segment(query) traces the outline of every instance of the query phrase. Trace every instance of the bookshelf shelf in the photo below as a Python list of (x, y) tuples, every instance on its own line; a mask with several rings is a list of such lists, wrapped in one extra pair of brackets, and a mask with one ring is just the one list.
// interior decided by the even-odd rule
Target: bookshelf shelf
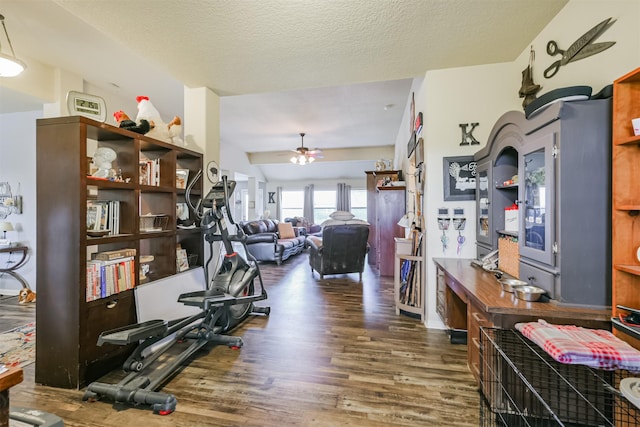
[[(178, 273), (176, 265), (176, 247), (186, 248), (196, 262), (190, 269), (202, 265), (203, 247), (199, 229), (186, 231), (177, 229), (176, 204), (185, 202), (185, 190), (176, 188), (176, 169), (186, 169), (191, 179), (202, 168), (203, 154), (83, 117), (72, 116), (37, 120), (37, 244), (38, 304), (36, 310), (36, 382), (48, 386), (78, 389), (120, 365), (131, 348), (111, 345), (97, 346), (97, 338), (101, 332), (136, 322), (135, 297), (133, 288), (141, 283), (170, 277)], [(99, 147), (111, 148), (118, 156), (111, 166), (124, 181), (113, 181), (92, 177), (88, 160)], [(93, 261), (102, 253), (130, 249), (135, 254), (117, 262), (118, 267), (110, 267), (104, 283), (92, 265), (110, 264)], [(159, 231), (146, 232), (140, 225), (140, 217), (148, 212), (167, 218)], [(140, 160), (153, 160), (156, 186), (140, 184)], [(90, 205), (100, 205), (101, 222), (89, 228), (87, 213)], [(150, 273), (140, 279), (141, 256), (153, 259), (145, 263)], [(87, 230), (98, 233), (108, 228), (116, 234), (93, 237), (87, 235)], [(202, 178), (194, 186), (194, 203), (202, 192)]]

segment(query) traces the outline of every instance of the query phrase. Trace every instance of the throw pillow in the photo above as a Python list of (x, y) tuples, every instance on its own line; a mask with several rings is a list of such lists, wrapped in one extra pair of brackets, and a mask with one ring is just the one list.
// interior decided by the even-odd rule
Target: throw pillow
[(296, 237), (291, 223), (284, 223), (284, 222), (278, 224), (278, 232), (281, 239), (291, 239)]
[(334, 211), (329, 217), (335, 220), (341, 220), (346, 221), (351, 219), (355, 217), (353, 214), (347, 211)]

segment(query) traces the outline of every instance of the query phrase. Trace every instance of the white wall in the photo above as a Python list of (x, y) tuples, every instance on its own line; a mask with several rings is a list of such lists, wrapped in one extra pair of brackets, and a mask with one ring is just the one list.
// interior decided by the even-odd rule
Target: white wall
[[(45, 117), (44, 110), (67, 113), (64, 83), (76, 76), (65, 71), (50, 69), (43, 66), (41, 75), (43, 81), (48, 81), (51, 85), (46, 85), (41, 82), (30, 87), (29, 94), (52, 103), (44, 106), (43, 110), (6, 114), (0, 114), (0, 182), (9, 181), (14, 195), (20, 187), (20, 193), (23, 197), (23, 215), (12, 214), (7, 218), (18, 231), (6, 233), (8, 238), (30, 247), (30, 261), (16, 272), (25, 278), (33, 290), (37, 290), (36, 261), (36, 221), (46, 221), (46, 218), (37, 218), (36, 195), (36, 119)], [(122, 108), (131, 118), (137, 116), (137, 104), (135, 99), (129, 100), (80, 80), (83, 91), (103, 97), (106, 103), (108, 114), (105, 122), (115, 124), (112, 113)], [(8, 275), (0, 276), (0, 294), (17, 294), (20, 288), (19, 283)], [(3, 85), (10, 87), (6, 82), (24, 82), (23, 79), (2, 79)], [(0, 265), (4, 266), (8, 257), (1, 256)], [(14, 86), (21, 90), (20, 84)]]
[[(579, 85), (591, 86), (596, 93), (617, 78), (640, 66), (640, 0), (571, 0), (531, 43), (536, 53), (534, 72), (534, 81), (543, 86), (538, 96), (557, 88)], [(615, 45), (603, 52), (561, 67), (555, 76), (550, 79), (545, 79), (542, 72), (561, 56), (550, 57), (546, 52), (547, 41), (555, 40), (561, 49), (565, 50), (583, 34), (609, 16), (617, 21), (593, 42), (615, 41)], [(524, 69), (529, 62), (529, 49), (527, 47), (515, 61), (518, 70)]]
[[(423, 239), (427, 283), (426, 288), (427, 326), (434, 328), (443, 326), (435, 310), (436, 290), (434, 257), (475, 258), (475, 201), (444, 201), (443, 184), (443, 157), (472, 155), (484, 146), (495, 121), (505, 112), (519, 107), (520, 101), (517, 95), (520, 73), (511, 63), (489, 65), (433, 71), (427, 73), (420, 91), (416, 95), (416, 111), (423, 111), (425, 124), (423, 131), (427, 177), (425, 184), (425, 198), (423, 202), (423, 212), (426, 234)], [(447, 207), (452, 218), (453, 208), (463, 208), (467, 219), (465, 230), (460, 232), (465, 241), (458, 251), (458, 234), (451, 225), (446, 234), (449, 241), (447, 249), (443, 249), (441, 238), (443, 234), (437, 223), (437, 209)], [(462, 139), (460, 123), (479, 123), (472, 135), (483, 144), (460, 146)]]
[(265, 178), (259, 169), (251, 164), (249, 161), (246, 153), (237, 149), (232, 144), (220, 145), (220, 161), (219, 165), (225, 169), (236, 173), (240, 173), (246, 176), (255, 177), (258, 181), (265, 182)]
[[(36, 177), (35, 120), (42, 117), (42, 111), (26, 112), (0, 115), (0, 182), (8, 181), (11, 186), (13, 195), (19, 194), (23, 196), (23, 214), (10, 214), (5, 220), (13, 224), (15, 231), (7, 233), (7, 238), (14, 242), (18, 242), (29, 247), (30, 260), (16, 272), (25, 278), (32, 289), (36, 290), (36, 264), (35, 260), (36, 244)], [(0, 294), (9, 295), (16, 295), (21, 287), (20, 283), (9, 275), (0, 275)], [(4, 255), (0, 257), (0, 266), (5, 269), (8, 256)], [(18, 260), (14, 254), (11, 259), (16, 262)]]
[[(491, 129), (500, 116), (510, 110), (522, 111), (522, 100), (518, 96), (522, 70), (529, 64), (529, 46), (513, 62), (454, 69), (427, 71), (423, 82), (414, 82), (416, 113), (422, 111), (424, 115), (423, 135), (427, 176), (423, 211), (426, 223), (426, 249), (424, 253), (427, 283), (426, 300), (427, 312), (426, 327), (439, 328), (443, 326), (435, 310), (436, 273), (432, 257), (475, 258), (475, 202), (443, 202), (443, 183), (442, 158), (446, 156), (472, 155), (486, 144)], [(556, 88), (579, 85), (592, 86), (594, 93), (640, 65), (640, 2), (636, 0), (572, 0), (532, 42), (536, 55), (534, 66), (534, 82), (543, 86), (538, 96)], [(615, 45), (603, 53), (563, 66), (552, 79), (543, 78), (544, 69), (560, 57), (550, 57), (545, 51), (548, 40), (554, 40), (565, 50), (580, 36), (607, 17), (618, 19), (597, 41), (616, 41)], [(467, 218), (466, 242), (458, 255), (456, 248), (457, 233), (449, 229), (449, 248), (443, 251), (436, 219), (438, 207), (463, 207)], [(482, 145), (460, 147), (461, 133), (458, 123), (480, 122), (473, 135)], [(396, 143), (396, 156), (406, 156), (408, 132), (402, 124)], [(407, 171), (407, 161), (396, 158), (396, 167), (403, 164), (403, 170)], [(403, 122), (408, 121), (408, 107)]]

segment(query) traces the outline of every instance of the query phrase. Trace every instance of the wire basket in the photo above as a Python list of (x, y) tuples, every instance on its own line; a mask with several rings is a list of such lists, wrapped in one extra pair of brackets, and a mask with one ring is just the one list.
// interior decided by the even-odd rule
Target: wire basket
[(621, 379), (633, 375), (627, 371), (606, 371), (593, 369), (583, 365), (564, 364), (556, 362), (543, 350), (516, 331), (482, 328), (480, 336), (480, 376), (481, 388), (480, 423), (482, 427), (496, 426), (523, 427), (559, 426), (572, 427), (606, 426), (627, 427), (640, 425), (640, 411), (619, 393), (617, 386)]
[(156, 232), (166, 230), (168, 225), (169, 217), (168, 215), (158, 215), (149, 214), (145, 215), (141, 215), (139, 218), (140, 220), (140, 232)]

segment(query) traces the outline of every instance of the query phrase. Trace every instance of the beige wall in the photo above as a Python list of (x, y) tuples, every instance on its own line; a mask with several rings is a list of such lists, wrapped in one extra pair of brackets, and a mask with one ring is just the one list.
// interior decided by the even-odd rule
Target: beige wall
[[(426, 301), (427, 311), (426, 326), (437, 328), (443, 326), (435, 311), (435, 267), (432, 261), (433, 257), (475, 258), (475, 202), (443, 202), (443, 187), (442, 157), (473, 154), (484, 146), (494, 124), (500, 116), (510, 110), (522, 111), (521, 100), (518, 96), (521, 80), (521, 72), (529, 63), (529, 46), (511, 63), (498, 64), (452, 69), (428, 71), (422, 84), (416, 85), (416, 110), (424, 113), (425, 162), (427, 167), (426, 196), (422, 202), (426, 225), (426, 247), (424, 252), (427, 282)], [(532, 42), (536, 55), (534, 66), (534, 82), (543, 86), (538, 96), (556, 88), (579, 85), (589, 85), (595, 93), (620, 76), (640, 66), (640, 0), (572, 0)], [(614, 46), (603, 53), (563, 66), (552, 79), (543, 78), (544, 69), (560, 56), (553, 58), (546, 53), (546, 43), (553, 39), (565, 50), (580, 36), (607, 17), (618, 19), (597, 41), (616, 41)], [(436, 220), (438, 207), (463, 207), (467, 218), (466, 241), (459, 255), (456, 250), (457, 233), (449, 229), (449, 248), (443, 252)], [(461, 135), (458, 123), (480, 122), (473, 134), (482, 145), (460, 147)], [(409, 133), (400, 127), (396, 153), (401, 151), (400, 145), (406, 146)]]
[[(475, 258), (475, 201), (445, 202), (443, 191), (443, 157), (472, 155), (483, 145), (472, 145), (460, 146), (462, 136), (459, 123), (480, 123), (473, 133), (474, 137), (484, 144), (497, 118), (507, 111), (519, 108), (521, 102), (517, 95), (520, 73), (512, 64), (496, 64), (427, 72), (422, 90), (416, 94), (416, 110), (419, 105), (425, 114), (425, 160), (428, 177), (425, 184), (425, 199), (423, 205), (423, 212), (427, 237), (424, 241), (426, 251), (425, 256), (425, 263), (427, 282), (427, 314), (426, 318), (428, 327), (443, 327), (435, 311), (435, 279), (435, 268), (431, 260), (434, 257), (446, 257)], [(443, 234), (437, 225), (437, 208), (446, 207), (453, 215), (453, 208), (463, 208), (467, 219), (465, 229), (460, 233), (466, 240), (458, 253), (457, 244), (458, 233), (451, 228), (445, 233), (449, 240), (448, 247), (444, 250), (440, 239)]]

